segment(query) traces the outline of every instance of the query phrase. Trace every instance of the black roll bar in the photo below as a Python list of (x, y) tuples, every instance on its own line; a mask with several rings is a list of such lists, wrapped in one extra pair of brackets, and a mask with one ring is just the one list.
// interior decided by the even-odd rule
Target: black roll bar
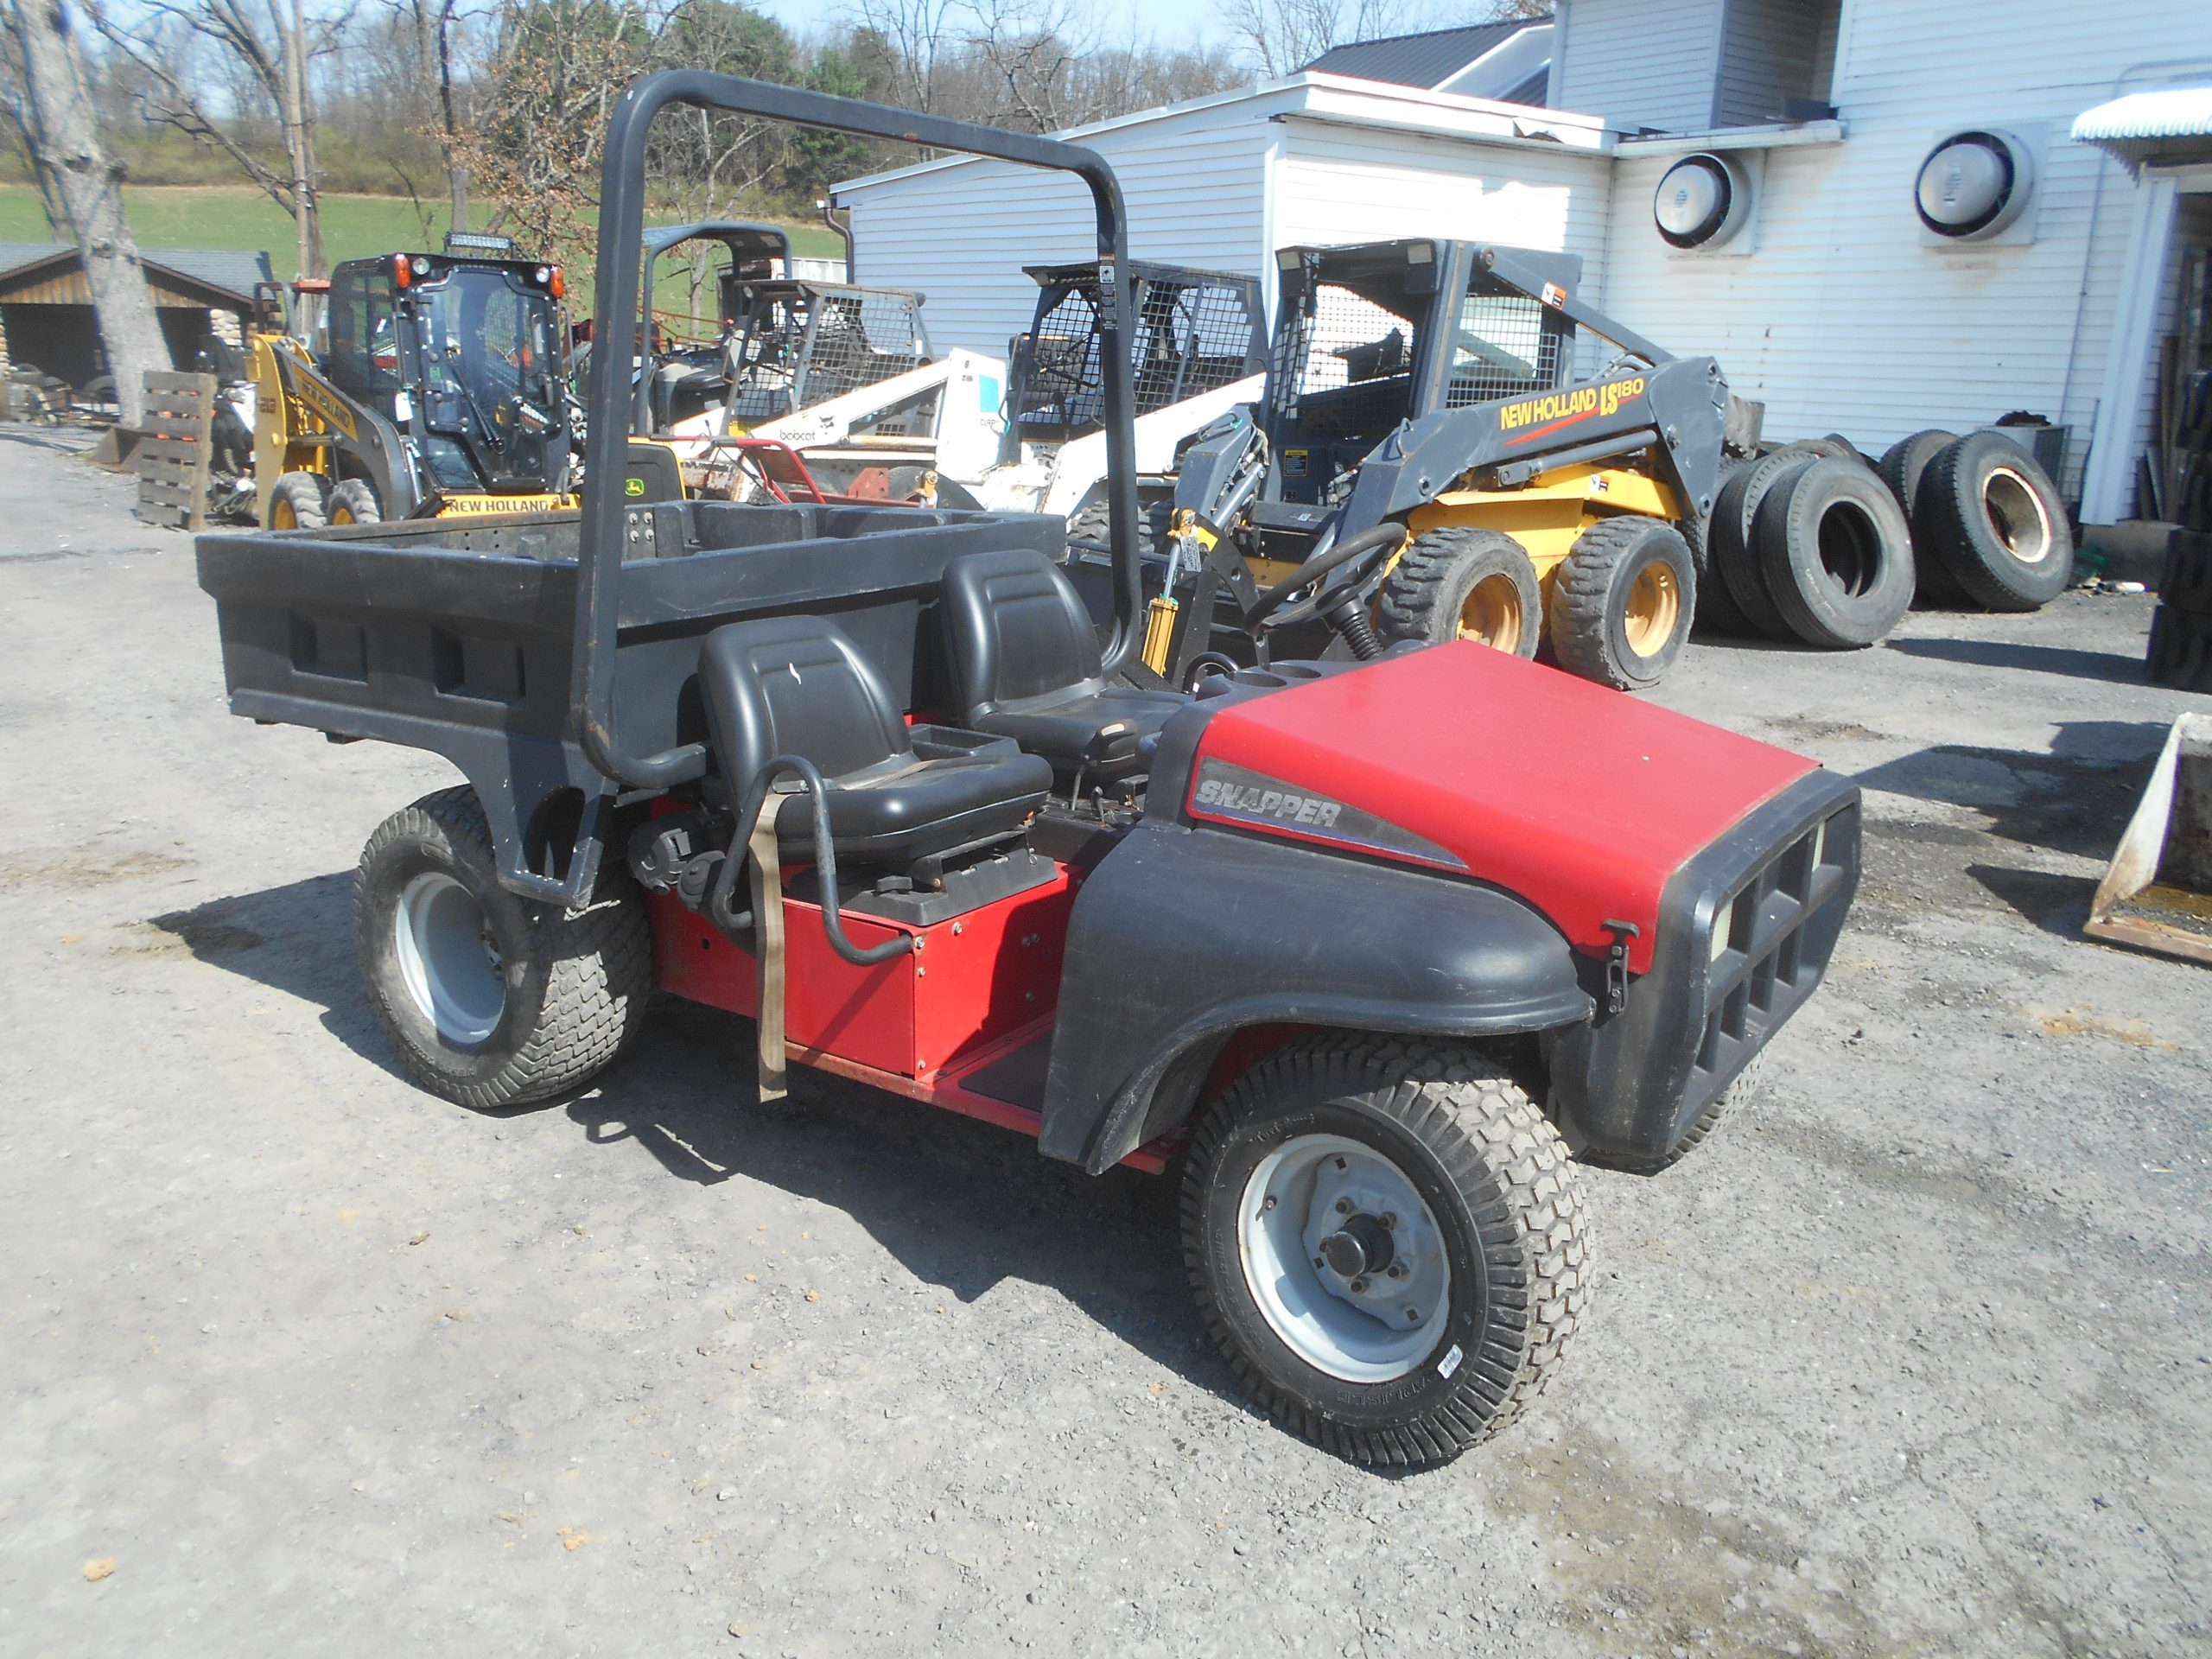
[[(1075, 173), (1094, 198), (1099, 258), (1112, 264), (1113, 282), (1102, 285), (1101, 346), (1104, 370), (1109, 534), (1115, 586), (1115, 634), (1103, 666), (1109, 674), (1125, 665), (1141, 638), (1131, 370), (1122, 324), (1130, 300), (1125, 213), (1118, 182), (1103, 156), (1066, 143), (779, 85), (695, 70), (667, 70), (640, 78), (627, 89), (608, 124), (602, 169), (594, 308), (599, 328), (622, 327), (639, 312), (646, 139), (652, 119), (668, 104), (683, 104)], [(646, 756), (626, 753), (614, 734), (613, 701), (632, 352), (594, 349), (590, 363), (572, 683), (576, 741), (592, 765), (610, 779), (633, 787), (663, 787), (701, 776), (707, 759), (703, 744), (682, 745)]]

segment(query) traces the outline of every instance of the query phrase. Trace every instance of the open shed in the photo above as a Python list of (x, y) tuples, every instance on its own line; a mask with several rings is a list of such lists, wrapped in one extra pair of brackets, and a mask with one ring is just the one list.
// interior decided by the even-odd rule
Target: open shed
[[(80, 391), (107, 372), (80, 251), (70, 244), (0, 244), (0, 371), (32, 368), (60, 378)], [(188, 370), (210, 336), (237, 342), (252, 310), (255, 283), (272, 279), (267, 252), (178, 249), (141, 249), (141, 257), (175, 366)]]

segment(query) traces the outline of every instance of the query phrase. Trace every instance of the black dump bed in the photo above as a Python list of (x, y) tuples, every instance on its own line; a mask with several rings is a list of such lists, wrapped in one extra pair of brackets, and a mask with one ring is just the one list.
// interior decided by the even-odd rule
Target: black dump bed
[[(617, 788), (577, 747), (574, 718), (579, 513), (569, 512), (483, 518), (454, 518), (289, 533), (209, 533), (197, 539), (200, 585), (215, 600), (232, 712), (321, 730), (338, 739), (374, 738), (435, 752), (451, 760), (477, 790), (491, 821), (506, 884), (533, 897), (575, 900), (588, 893), (593, 871), (571, 868), (573, 849), (595, 859), (601, 839), (577, 831), (599, 824)], [(1058, 516), (804, 505), (758, 505), (691, 501), (626, 508), (614, 664), (614, 733), (629, 753), (653, 753), (707, 741), (696, 674), (702, 638), (726, 621), (792, 611), (830, 615), (853, 638), (909, 710), (943, 711), (946, 690), (936, 605), (945, 564), (962, 554), (1020, 548), (1062, 556), (1065, 529)]]

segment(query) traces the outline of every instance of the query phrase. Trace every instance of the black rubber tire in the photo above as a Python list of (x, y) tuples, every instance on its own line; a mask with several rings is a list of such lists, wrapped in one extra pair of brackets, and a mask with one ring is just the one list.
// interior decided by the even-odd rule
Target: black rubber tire
[[(1597, 523), (1583, 531), (1554, 575), (1545, 622), (1558, 665), (1582, 677), (1623, 690), (1646, 690), (1662, 680), (1688, 638), (1696, 607), (1696, 572), (1688, 545), (1669, 522), (1637, 515), (1622, 515)], [(1649, 568), (1662, 560), (1672, 568), (1678, 591), (1678, 613), (1665, 640), (1649, 654), (1631, 646), (1627, 632), (1629, 606), (1637, 584)]]
[(374, 489), (365, 480), (348, 479), (340, 481), (332, 489), (327, 504), (327, 520), (331, 524), (380, 523), (384, 516)]
[[(642, 895), (614, 860), (602, 865), (598, 898), (575, 913), (524, 899), (499, 886), (489, 829), (474, 790), (462, 786), (434, 792), (387, 819), (367, 841), (356, 874), (353, 898), (357, 954), (378, 1018), (408, 1069), (429, 1090), (474, 1109), (495, 1108), (544, 1098), (576, 1087), (612, 1063), (639, 1027), (653, 985), (651, 933)], [(499, 952), (506, 998), (497, 1025), (484, 1041), (463, 1047), (444, 1039), (408, 990), (398, 968), (395, 923), (401, 894), (409, 882), (426, 870), (449, 875), (477, 901)]]
[[(283, 474), (275, 483), (270, 499), (268, 528), (320, 529), (327, 525), (326, 480), (319, 474), (302, 470)], [(288, 526), (280, 523), (280, 514), (288, 510), (293, 523)]]
[(1801, 447), (1808, 451), (1832, 458), (1858, 461), (1863, 465), (1869, 464), (1861, 452), (1847, 439), (1838, 434), (1830, 434), (1817, 439), (1802, 441)]
[(1729, 479), (1719, 493), (1709, 531), (1713, 566), (1748, 626), (1747, 632), (1774, 639), (1795, 642), (1796, 637), (1765, 587), (1765, 577), (1752, 547), (1752, 526), (1760, 502), (1780, 478), (1820, 457), (1794, 444), (1766, 454)]
[(1534, 658), (1542, 631), (1542, 597), (1535, 563), (1519, 542), (1503, 531), (1469, 524), (1434, 527), (1413, 538), (1385, 579), (1379, 597), (1376, 627), (1386, 645), (1411, 640), (1436, 644), (1459, 639), (1463, 607), (1479, 585), (1494, 580), (1510, 583), (1520, 615), (1519, 634), (1509, 649), (1523, 659)]
[[(1245, 1385), (1275, 1420), (1325, 1449), (1358, 1463), (1406, 1466), (1444, 1462), (1503, 1427), (1543, 1389), (1586, 1309), (1590, 1285), (1580, 1177), (1556, 1129), (1503, 1068), (1459, 1046), (1384, 1036), (1323, 1033), (1294, 1040), (1253, 1067), (1202, 1116), (1185, 1156), (1180, 1197), (1185, 1260), (1203, 1322)], [(1247, 1179), (1269, 1152), (1294, 1135), (1339, 1134), (1376, 1147), (1416, 1185), (1442, 1231), (1452, 1269), (1452, 1312), (1433, 1351), (1405, 1376), (1383, 1384), (1345, 1382), (1309, 1365), (1274, 1333), (1246, 1283), (1236, 1220)]]
[[(1969, 433), (1937, 454), (1924, 473), (1916, 496), (1914, 529), (1916, 543), (1939, 558), (1968, 600), (1993, 610), (2024, 613), (2038, 609), (2065, 589), (2072, 577), (2075, 547), (2063, 499), (2050, 478), (2021, 447), (1997, 431)], [(2024, 540), (2042, 546), (2040, 556), (2024, 559), (2014, 547)]]
[(1903, 514), (1883, 482), (1859, 461), (1822, 457), (1790, 471), (1765, 493), (1754, 521), (1752, 540), (1770, 597), (1797, 639), (1827, 650), (1871, 645), (1892, 631), (1910, 607), (1915, 584), (1910, 533)]
[[(1885, 450), (1875, 468), (1910, 524), (1913, 517), (1919, 483), (1929, 462), (1944, 448), (1956, 441), (1957, 435), (1942, 429), (1926, 429), (1903, 438)], [(1916, 603), (1926, 606), (1951, 606), (1963, 603), (1966, 597), (1938, 559), (1922, 552), (1915, 542), (1916, 587)]]
[[(1712, 548), (1713, 516), (1679, 522), (1676, 526), (1690, 548), (1697, 575), (1697, 626), (1737, 639), (1755, 636), (1759, 632), (1743, 613), (1715, 567)], [(1731, 457), (1721, 461), (1716, 499), (1731, 480), (1756, 463), (1748, 460)]]
[[(1110, 518), (1109, 501), (1101, 493), (1089, 496), (1067, 519), (1066, 539), (1071, 543), (1080, 542), (1104, 550), (1109, 544)], [(1140, 492), (1140, 552), (1160, 551), (1173, 516), (1173, 498), (1170, 491)]]
[(1758, 1095), (1770, 1049), (1762, 1047), (1739, 1074), (1708, 1103), (1672, 1149), (1658, 1159), (1644, 1161), (1590, 1156), (1585, 1161), (1640, 1174), (1656, 1174), (1679, 1164), (1708, 1139), (1729, 1113), (1748, 1105)]

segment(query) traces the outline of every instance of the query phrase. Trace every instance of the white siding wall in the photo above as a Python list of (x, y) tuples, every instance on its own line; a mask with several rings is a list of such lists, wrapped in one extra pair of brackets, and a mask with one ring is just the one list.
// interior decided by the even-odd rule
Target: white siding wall
[(1715, 108), (1715, 125), (1767, 124), (1781, 119), (1785, 99), (1823, 96), (1838, 16), (1838, 0), (1726, 0)]
[[(917, 289), (927, 296), (923, 315), (935, 350), (960, 346), (1000, 355), (1031, 321), (1039, 290), (1021, 268), (1096, 257), (1095, 219), (1089, 191), (1076, 176), (992, 162), (971, 162), (839, 192), (838, 200), (852, 207), (859, 280), (867, 284)], [(1266, 120), (1281, 101), (1264, 99), (1187, 114), (1081, 139), (1106, 156), (1120, 179), (1128, 213), (1130, 251), (1136, 257), (1258, 274), (1267, 267), (1264, 178), (1266, 149), (1281, 130)]]
[(1713, 109), (1722, 0), (1567, 0), (1563, 54), (1551, 101), (1559, 108), (1601, 116), (1608, 126), (1631, 133), (1644, 126), (1671, 131), (1701, 129), (1710, 124)]
[[(2071, 467), (2078, 471), (2097, 398), (2132, 209), (2129, 177), (2097, 151), (2066, 140), (2072, 117), (2103, 99), (2127, 66), (2172, 55), (2178, 40), (2205, 36), (2200, 0), (2085, 8), (2071, 0), (1853, 0), (1831, 96), (1849, 130), (1843, 144), (1770, 153), (1755, 253), (1739, 259), (1670, 255), (1650, 223), (1651, 192), (1670, 158), (1623, 156), (1617, 168), (1607, 289), (1622, 320), (1675, 350), (1715, 353), (1738, 391), (1768, 404), (1768, 432), (1786, 438), (1836, 430), (1872, 448), (1925, 425), (1965, 426), (2020, 408), (2077, 428)], [(2037, 239), (2031, 245), (1940, 249), (1921, 245), (1910, 195), (1917, 165), (1940, 135), (1963, 126), (2049, 124), (2037, 188)]]

